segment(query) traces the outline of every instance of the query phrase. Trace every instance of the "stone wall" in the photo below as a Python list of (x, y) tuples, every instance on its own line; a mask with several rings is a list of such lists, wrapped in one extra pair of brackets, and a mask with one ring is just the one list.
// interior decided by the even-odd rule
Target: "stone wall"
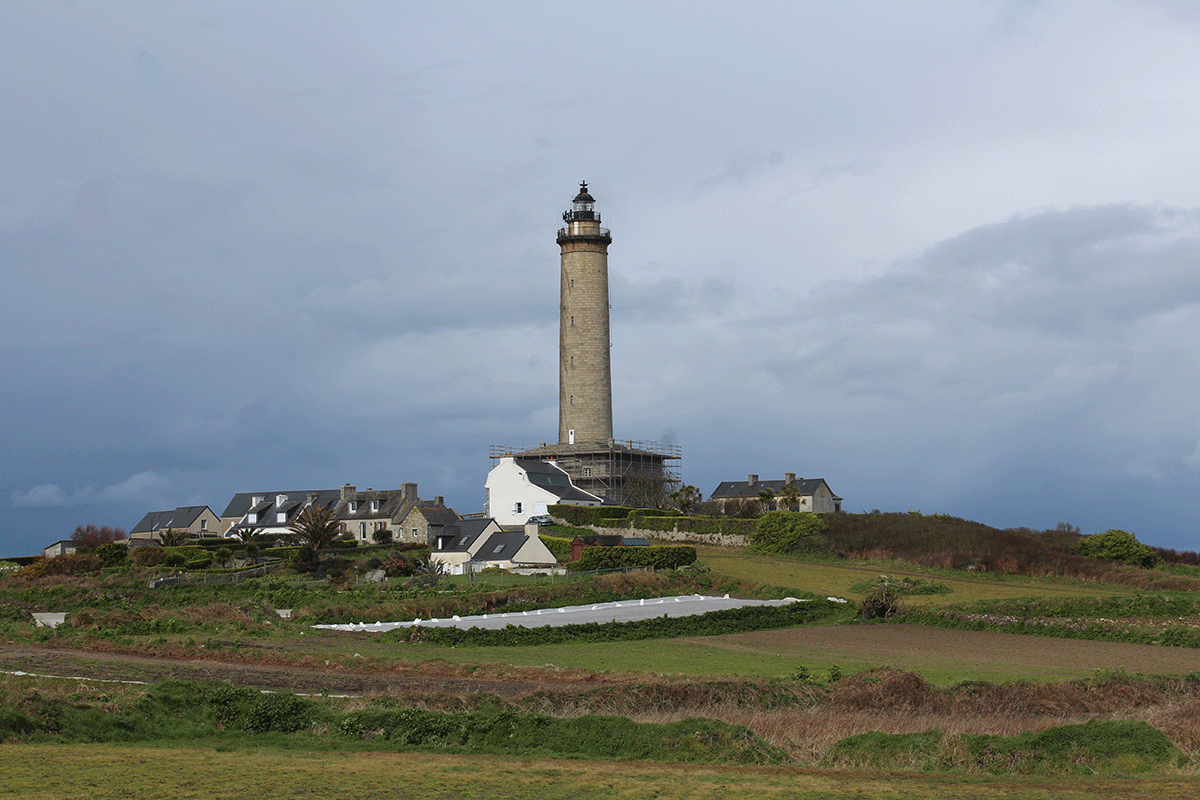
[(747, 547), (749, 543), (747, 536), (736, 534), (704, 534), (685, 531), (664, 531), (624, 528), (612, 528), (590, 525), (585, 527), (600, 535), (611, 535), (629, 537), (637, 537), (684, 544), (700, 544), (733, 547)]

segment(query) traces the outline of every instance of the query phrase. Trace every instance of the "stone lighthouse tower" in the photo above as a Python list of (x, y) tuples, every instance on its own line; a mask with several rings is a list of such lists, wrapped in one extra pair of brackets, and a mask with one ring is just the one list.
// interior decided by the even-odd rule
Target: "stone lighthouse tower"
[[(678, 445), (628, 439), (615, 441), (613, 428), (610, 323), (607, 251), (611, 240), (610, 231), (600, 226), (601, 218), (584, 182), (570, 209), (563, 213), (563, 226), (558, 230), (557, 241), (561, 249), (560, 304), (559, 430), (557, 443), (542, 442), (538, 445), (491, 445), (491, 459), (512, 459), (528, 471), (528, 482), (555, 492), (564, 504), (579, 503), (580, 497), (570, 495), (578, 490), (609, 503), (658, 507), (680, 482), (676, 465), (682, 455)], [(570, 477), (568, 483), (557, 483), (553, 474), (528, 467), (539, 461), (551, 461)], [(489, 505), (495, 502), (508, 509), (510, 501), (489, 490)], [(510, 500), (515, 513), (529, 511), (517, 508), (527, 501), (517, 498)]]
[(611, 239), (610, 230), (600, 227), (601, 216), (594, 209), (595, 199), (588, 193), (586, 183), (582, 183), (571, 209), (563, 213), (564, 226), (558, 231), (557, 242), (561, 248), (559, 445), (585, 444), (609, 446), (613, 438), (612, 395), (607, 252)]

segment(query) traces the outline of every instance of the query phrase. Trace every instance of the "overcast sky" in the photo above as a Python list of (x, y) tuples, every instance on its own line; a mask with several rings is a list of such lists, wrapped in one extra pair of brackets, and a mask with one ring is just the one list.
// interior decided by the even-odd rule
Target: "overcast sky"
[(705, 491), (747, 475), (824, 477), (847, 509), (945, 512), (998, 526), (1126, 528), (1153, 545), (1200, 550), (1196, 512), (1200, 469), (1200, 7), (1190, 2), (899, 2), (820, 3), (0, 3), (0, 556), (32, 554), (86, 522), (131, 528), (146, 511), (207, 504), (219, 515), (235, 492), (418, 485), (422, 497), (441, 495), (460, 512), (482, 511), (490, 445), (553, 441), (557, 430), (558, 224), (585, 179), (610, 230), (615, 434), (681, 446), (683, 479)]

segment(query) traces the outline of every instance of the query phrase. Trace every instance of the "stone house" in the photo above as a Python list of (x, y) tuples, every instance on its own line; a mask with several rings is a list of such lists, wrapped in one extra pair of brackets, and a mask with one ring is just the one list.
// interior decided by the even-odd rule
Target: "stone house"
[(166, 511), (149, 512), (129, 531), (129, 540), (151, 539), (160, 542), (162, 533), (167, 530), (183, 531), (191, 538), (218, 537), (222, 532), (221, 521), (208, 506), (188, 506)]
[(791, 510), (832, 513), (841, 511), (842, 498), (834, 495), (823, 478), (797, 478), (794, 473), (786, 473), (783, 480), (760, 480), (757, 474), (749, 474), (747, 481), (724, 481), (712, 493), (711, 500), (721, 503), (723, 509), (730, 500), (752, 500), (761, 502), (761, 493), (765, 490), (769, 491), (773, 499), (766, 504), (769, 511), (783, 506), (785, 494), (794, 491), (797, 495), (797, 503)]

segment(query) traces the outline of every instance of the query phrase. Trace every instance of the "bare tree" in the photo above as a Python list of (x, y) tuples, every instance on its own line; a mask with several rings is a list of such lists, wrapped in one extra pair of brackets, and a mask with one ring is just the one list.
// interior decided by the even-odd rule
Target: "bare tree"
[(93, 548), (106, 544), (126, 539), (126, 532), (120, 528), (114, 528), (106, 525), (100, 527), (90, 524), (77, 526), (70, 539), (79, 548)]

